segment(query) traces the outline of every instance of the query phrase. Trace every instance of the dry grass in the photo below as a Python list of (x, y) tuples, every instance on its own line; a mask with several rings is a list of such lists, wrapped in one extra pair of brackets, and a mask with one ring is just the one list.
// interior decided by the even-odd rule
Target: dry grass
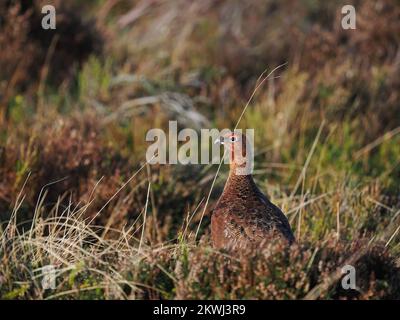
[[(47, 218), (43, 217), (45, 196), (39, 199), (31, 226), (25, 230), (17, 225), (16, 219), (25, 195), (21, 191), (9, 223), (5, 225), (1, 235), (1, 290), (3, 298), (46, 299), (62, 298), (109, 299), (165, 298), (192, 299), (255, 299), (348, 298), (368, 299), (373, 298), (400, 298), (400, 268), (396, 266), (396, 259), (385, 246), (372, 243), (366, 239), (349, 242), (339, 241), (332, 235), (323, 241), (305, 242), (287, 248), (271, 243), (257, 251), (235, 253), (215, 251), (204, 237), (198, 245), (188, 234), (182, 233), (177, 241), (150, 244), (151, 233), (148, 225), (152, 221), (146, 218), (148, 200), (138, 217), (139, 227), (128, 226), (118, 229), (108, 228), (94, 224), (92, 219), (85, 218), (85, 213), (93, 203), (94, 199), (73, 208), (72, 204), (63, 210), (57, 205)], [(357, 268), (357, 290), (344, 291), (340, 286), (341, 268), (350, 263)], [(54, 266), (56, 271), (56, 289), (44, 290), (41, 283), (43, 276), (41, 268), (48, 265)]]

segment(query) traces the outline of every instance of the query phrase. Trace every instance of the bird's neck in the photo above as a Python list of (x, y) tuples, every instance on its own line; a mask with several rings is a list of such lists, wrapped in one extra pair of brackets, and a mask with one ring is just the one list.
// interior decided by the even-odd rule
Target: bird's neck
[(230, 175), (235, 175), (242, 176), (251, 175), (253, 167), (252, 166), (253, 163), (251, 157), (247, 155), (243, 156), (236, 156), (236, 157), (232, 154), (230, 158)]
[[(255, 185), (252, 175), (252, 163), (251, 150), (245, 150), (245, 153), (237, 151), (231, 150), (230, 161), (230, 168), (229, 175), (227, 181), (225, 185), (225, 189), (229, 189), (231, 193), (235, 190), (239, 190), (254, 187)], [(243, 188), (238, 188), (239, 185)]]
[(236, 190), (240, 190), (241, 189), (237, 187), (239, 186), (246, 186), (248, 187), (256, 185), (251, 174), (237, 174), (237, 170), (232, 170), (232, 168), (231, 167), (227, 181), (225, 185), (225, 189), (229, 189), (231, 191), (230, 189)]

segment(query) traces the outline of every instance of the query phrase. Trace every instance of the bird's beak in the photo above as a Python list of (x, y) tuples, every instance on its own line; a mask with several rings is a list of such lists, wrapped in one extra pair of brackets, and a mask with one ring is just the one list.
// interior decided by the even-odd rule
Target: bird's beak
[(222, 144), (223, 146), (224, 142), (224, 138), (221, 136), (217, 138), (214, 142), (214, 144)]

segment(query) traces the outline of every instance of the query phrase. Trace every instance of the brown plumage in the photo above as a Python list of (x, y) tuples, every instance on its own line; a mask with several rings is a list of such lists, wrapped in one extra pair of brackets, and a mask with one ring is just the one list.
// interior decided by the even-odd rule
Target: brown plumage
[(252, 149), (245, 135), (235, 133), (221, 137), (220, 140), (228, 149), (230, 153), (230, 173), (222, 194), (220, 197), (212, 214), (211, 221), (211, 232), (213, 245), (218, 248), (237, 249), (257, 245), (264, 241), (271, 241), (277, 239), (282, 239), (290, 244), (295, 240), (291, 228), (287, 219), (280, 209), (270, 202), (264, 194), (259, 189), (255, 183), (250, 171), (252, 158)]

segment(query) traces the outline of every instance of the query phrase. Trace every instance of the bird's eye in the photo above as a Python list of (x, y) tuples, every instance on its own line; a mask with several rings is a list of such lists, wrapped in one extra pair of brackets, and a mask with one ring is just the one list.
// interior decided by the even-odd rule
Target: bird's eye
[(237, 137), (233, 136), (230, 138), (231, 142), (236, 142), (237, 141)]

